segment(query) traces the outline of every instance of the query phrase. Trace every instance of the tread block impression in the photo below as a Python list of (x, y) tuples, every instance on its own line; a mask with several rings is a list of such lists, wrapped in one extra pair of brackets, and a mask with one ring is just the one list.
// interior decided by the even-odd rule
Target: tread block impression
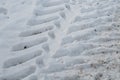
[(41, 55), (42, 53), (42, 51), (35, 51), (37, 52), (28, 53), (24, 55), (19, 56), (11, 58), (5, 61), (3, 67), (5, 68), (9, 68), (14, 66), (19, 65), (26, 62), (27, 61), (31, 60), (32, 59)]
[(23, 42), (18, 44), (14, 46), (13, 45), (12, 51), (17, 51), (24, 50), (29, 48), (43, 43), (47, 41), (49, 39), (45, 37), (42, 37), (44, 38), (40, 38), (32, 41), (27, 42)]
[(5, 75), (1, 77), (0, 76), (0, 80), (20, 80), (35, 72), (36, 68), (35, 66), (30, 66), (28, 67), (23, 69), (19, 71), (13, 73), (13, 72)]
[(31, 36), (44, 33), (45, 32), (52, 30), (54, 27), (52, 26), (47, 26), (37, 29), (33, 29), (35, 30), (31, 29), (23, 32), (21, 32), (20, 36), (23, 37)]

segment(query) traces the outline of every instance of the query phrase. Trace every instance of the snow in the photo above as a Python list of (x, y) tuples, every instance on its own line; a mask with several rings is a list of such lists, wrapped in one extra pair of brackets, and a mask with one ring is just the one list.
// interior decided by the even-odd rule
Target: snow
[(120, 5), (120, 0), (17, 0), (19, 1), (13, 0), (0, 0), (0, 80), (119, 80), (120, 76), (120, 47), (120, 8), (119, 3)]
[(19, 38), (18, 39), (18, 34), (28, 26), (25, 26), (25, 22), (29, 19), (29, 16), (31, 16), (33, 10), (34, 4), (34, 3), (36, 3), (31, 0), (27, 1), (23, 0), (18, 1), (14, 0), (0, 0), (0, 73), (1, 71), (2, 65), (4, 61), (7, 57), (9, 57), (11, 49), (10, 48), (18, 41), (23, 40)]

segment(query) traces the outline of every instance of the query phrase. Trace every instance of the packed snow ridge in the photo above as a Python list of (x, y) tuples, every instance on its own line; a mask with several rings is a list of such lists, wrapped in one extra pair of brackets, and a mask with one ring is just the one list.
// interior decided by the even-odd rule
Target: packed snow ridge
[(120, 0), (16, 0), (0, 0), (0, 80), (120, 80), (120, 23)]

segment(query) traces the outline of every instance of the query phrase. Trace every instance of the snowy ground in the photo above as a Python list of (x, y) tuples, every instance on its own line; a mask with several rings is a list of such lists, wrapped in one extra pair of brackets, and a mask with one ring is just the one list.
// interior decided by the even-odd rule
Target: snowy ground
[(0, 0), (0, 80), (119, 80), (120, 78), (120, 20), (120, 0), (16, 0)]

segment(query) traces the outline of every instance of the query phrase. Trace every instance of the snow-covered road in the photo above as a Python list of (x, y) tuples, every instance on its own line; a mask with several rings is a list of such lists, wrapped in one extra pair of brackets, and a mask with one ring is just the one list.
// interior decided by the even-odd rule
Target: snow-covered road
[(19, 1), (13, 0), (0, 0), (0, 80), (119, 80), (120, 78), (120, 21), (120, 0), (17, 0)]

